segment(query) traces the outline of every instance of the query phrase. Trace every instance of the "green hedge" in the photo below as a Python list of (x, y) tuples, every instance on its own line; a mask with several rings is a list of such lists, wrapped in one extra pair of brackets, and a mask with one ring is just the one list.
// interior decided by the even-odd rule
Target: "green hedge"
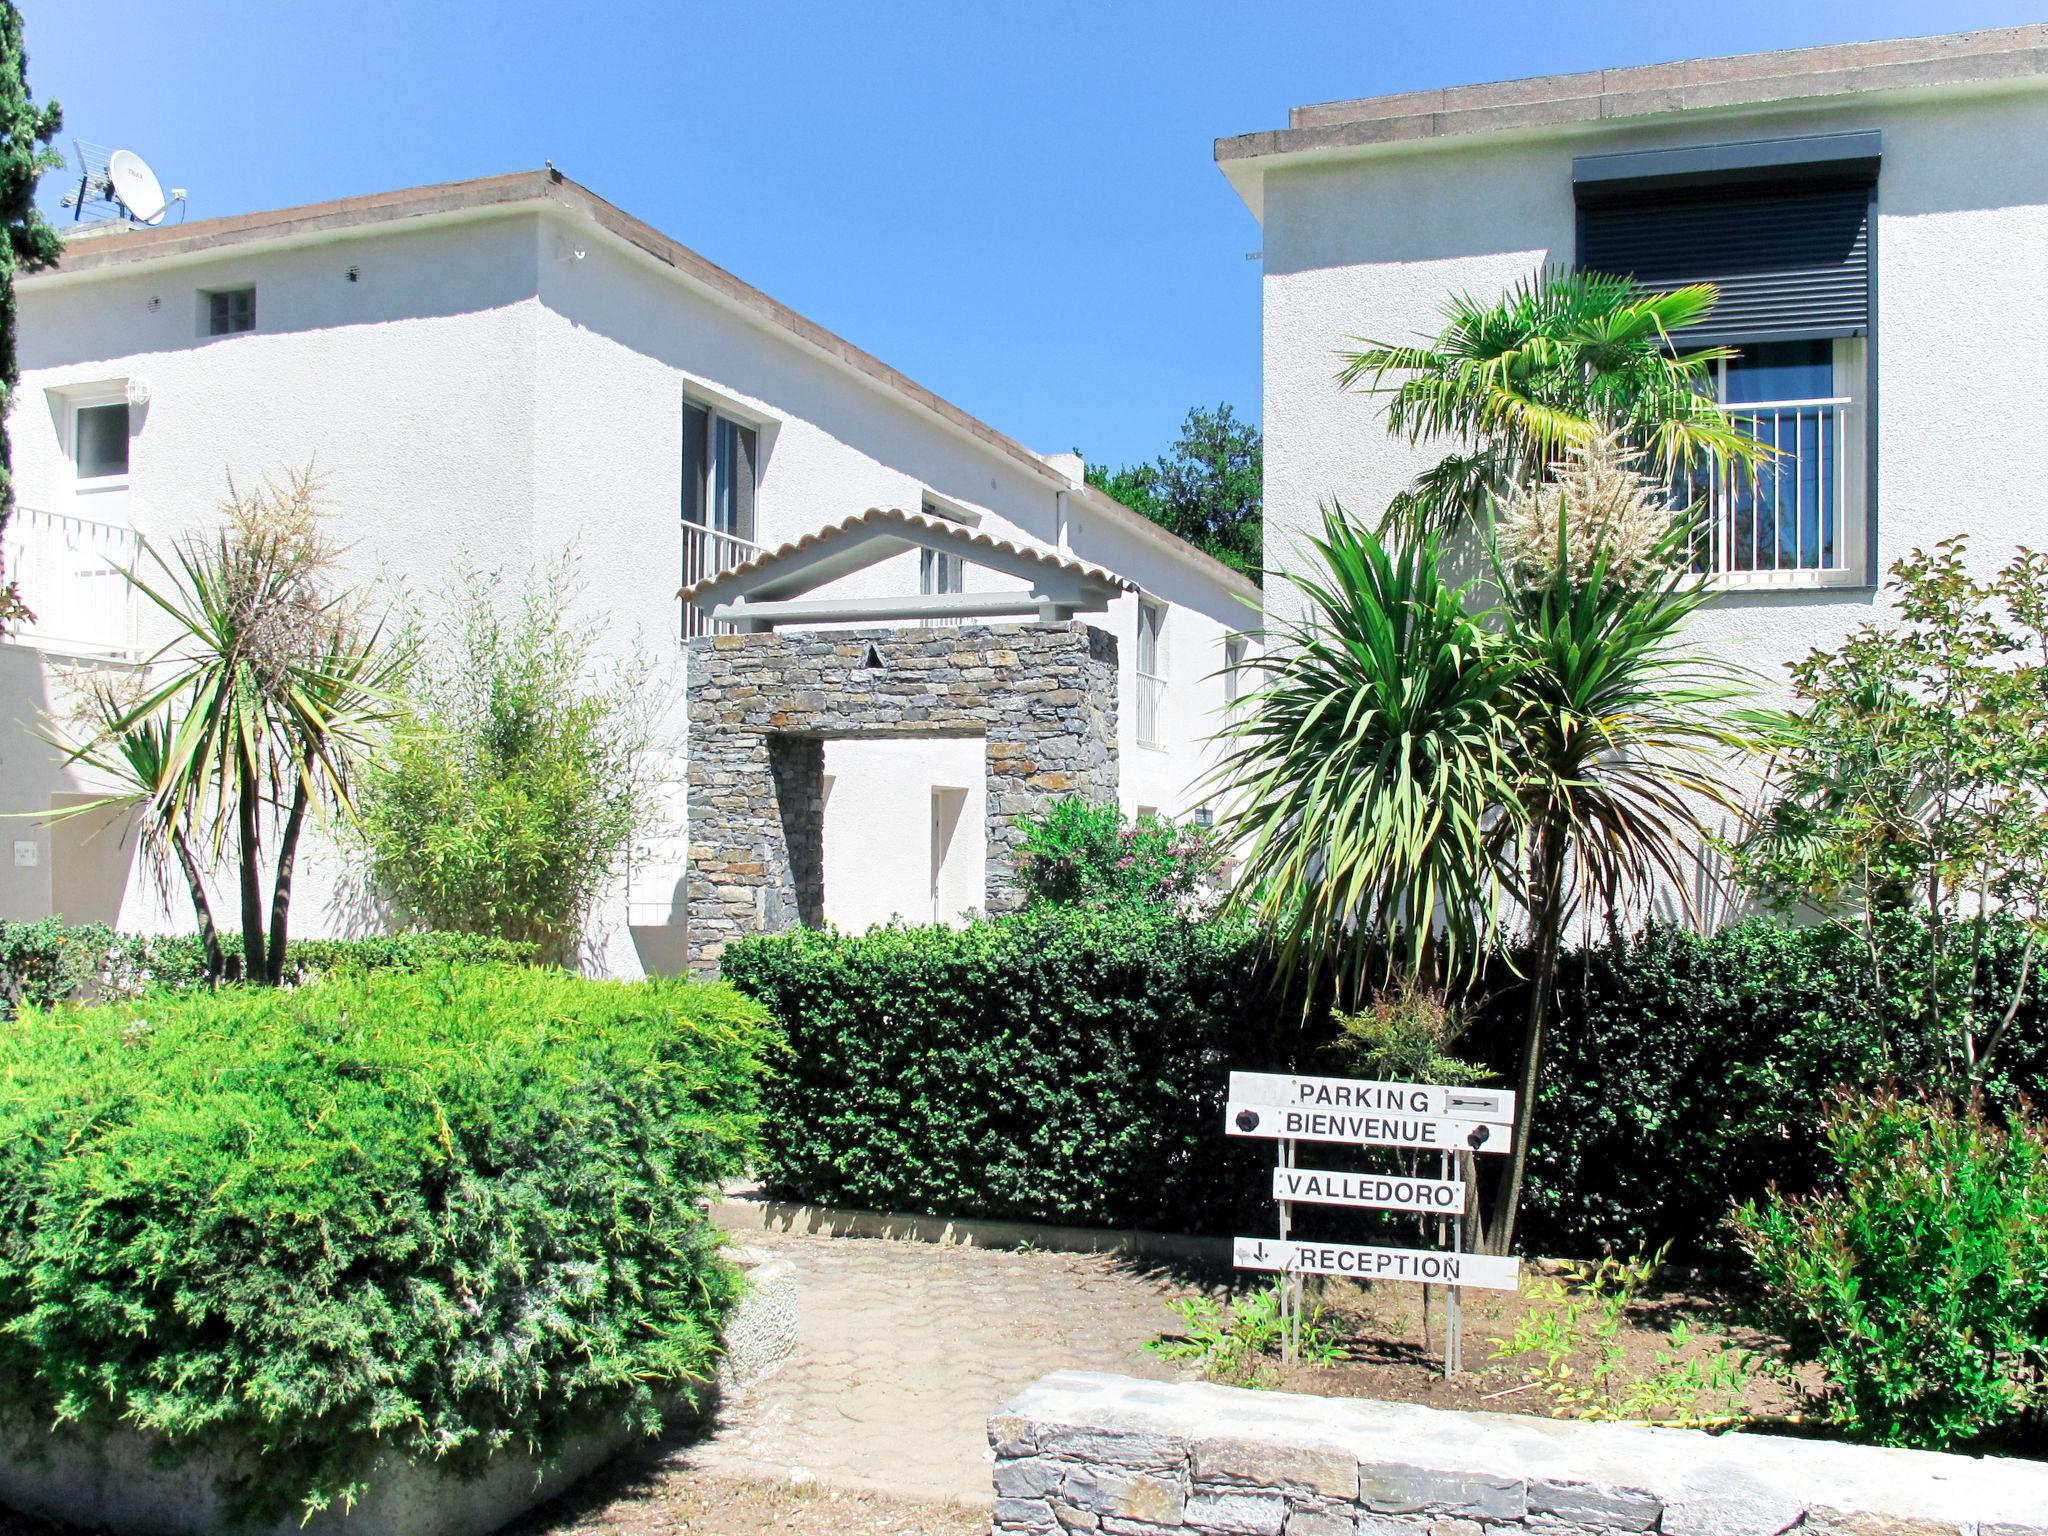
[(10, 1406), (54, 1420), (139, 1427), (215, 1455), (262, 1450), (227, 1493), (238, 1511), (258, 1519), (345, 1496), (381, 1449), (464, 1469), (502, 1448), (551, 1450), (593, 1421), (657, 1428), (664, 1399), (711, 1372), (720, 1318), (739, 1285), (695, 1200), (742, 1164), (755, 1132), (755, 1082), (766, 1037), (759, 1009), (728, 989), (679, 982), (599, 983), (552, 970), (431, 967), (414, 972), (341, 970), (295, 990), (151, 991), (133, 1001), (26, 1011), (0, 1027), (0, 1379)]
[[(152, 935), (120, 933), (102, 924), (68, 925), (54, 918), (32, 923), (0, 923), (0, 1018), (22, 1003), (42, 1005), (72, 997), (126, 996), (152, 984), (180, 989), (201, 984), (206, 975), (204, 951), (196, 935)], [(534, 946), (489, 936), (446, 932), (410, 932), (346, 940), (296, 939), (288, 948), (288, 980), (298, 983), (334, 969), (418, 969), (431, 964), (522, 963), (532, 959)]]
[[(1666, 1241), (1694, 1256), (1722, 1248), (1730, 1203), (1758, 1199), (1773, 1183), (1789, 1194), (1818, 1188), (1831, 1166), (1820, 1132), (1826, 1103), (1836, 1089), (1873, 1090), (1888, 1080), (1925, 1082), (1945, 1064), (1955, 1036), (1923, 1013), (1919, 975), (1905, 966), (1876, 987), (1862, 942), (1836, 924), (1802, 929), (1755, 917), (1707, 937), (1661, 922), (1624, 941), (1569, 956), (1538, 1102), (1523, 1234), (1526, 1251), (1586, 1254)], [(2007, 1105), (2048, 1085), (2048, 996), (2039, 974), (2001, 1052), (1992, 1100)], [(1477, 1042), (1484, 1060), (1511, 1066), (1518, 1047), (1523, 990), (1502, 976)], [(2015, 929), (2001, 929), (1989, 950), (1989, 971), (2008, 985), (2016, 975), (2023, 938)]]
[(785, 1030), (790, 1054), (764, 1090), (762, 1175), (771, 1188), (788, 1195), (854, 1207), (1073, 1223), (1208, 1231), (1228, 1222), (1260, 1163), (1220, 1133), (1227, 1068), (1276, 1063), (1292, 1040), (1258, 978), (1256, 934), (1236, 925), (1050, 907), (965, 927), (879, 928), (859, 937), (809, 929), (737, 942), (724, 953), (723, 975), (766, 1006)]
[[(1261, 1172), (1271, 1155), (1218, 1134), (1225, 1074), (1231, 1067), (1332, 1071), (1325, 1029), (1301, 1030), (1298, 1005), (1268, 996), (1257, 935), (1242, 927), (1048, 908), (955, 930), (890, 928), (855, 937), (806, 930), (734, 945), (724, 973), (766, 1004), (787, 1032), (794, 1054), (766, 1096), (765, 1175), (785, 1194), (834, 1203), (944, 1214), (1217, 1231), (1272, 1219)], [(1906, 969), (1879, 994), (1860, 943), (1837, 926), (1797, 929), (1758, 917), (1704, 938), (1662, 922), (1625, 941), (1569, 955), (1539, 1095), (1522, 1235), (1525, 1251), (1579, 1255), (1673, 1242), (1673, 1253), (1700, 1259), (1725, 1248), (1728, 1209), (1776, 1185), (1790, 1194), (1816, 1189), (1829, 1167), (1819, 1134), (1823, 1104), (1837, 1088), (1926, 1079), (1952, 1040), (1920, 1014), (1918, 978)], [(2040, 977), (2006, 1044), (1992, 1098), (2003, 1105), (2048, 1087), (2048, 993)], [(1479, 989), (1485, 1001), (1462, 1050), (1512, 1077), (1526, 992), (1507, 966)], [(1307, 1212), (1310, 1235), (1371, 1235), (1356, 1213)], [(2019, 963), (2019, 935), (1998, 933), (1989, 968), (2009, 981)], [(1320, 1167), (1386, 1166), (1386, 1156), (1317, 1148)]]

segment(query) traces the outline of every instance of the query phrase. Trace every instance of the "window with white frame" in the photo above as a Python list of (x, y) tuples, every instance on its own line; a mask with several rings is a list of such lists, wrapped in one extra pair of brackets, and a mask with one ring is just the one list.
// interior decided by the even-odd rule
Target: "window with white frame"
[(1230, 708), (1236, 704), (1243, 690), (1242, 675), (1247, 655), (1247, 642), (1243, 636), (1227, 636), (1224, 641), (1223, 687), (1225, 707)]
[(205, 291), (201, 294), (206, 335), (219, 336), (250, 332), (255, 329), (255, 289), (252, 285), (235, 288)]
[(1137, 699), (1137, 739), (1140, 746), (1163, 748), (1162, 721), (1164, 710), (1165, 676), (1164, 634), (1166, 619), (1166, 605), (1147, 598), (1139, 598), (1136, 663)]
[(77, 487), (82, 493), (126, 488), (130, 467), (130, 407), (124, 393), (116, 398), (79, 397), (69, 401), (69, 449)]
[(1604, 153), (1575, 158), (1572, 178), (1578, 211), (1577, 263), (1586, 272), (1626, 276), (1657, 292), (1712, 283), (1714, 306), (1669, 339), (1680, 353), (1727, 348), (1711, 365), (1710, 387), (1733, 423), (1759, 445), (1754, 464), (1709, 461), (1681, 467), (1673, 475), (1673, 499), (1699, 517), (1698, 566), (1718, 582), (1734, 588), (1865, 586), (1874, 580), (1875, 465), (1872, 426), (1878, 181), (1883, 152), (1881, 132), (1861, 130), (1799, 137)]
[(1862, 479), (1864, 435), (1857, 420), (1864, 343), (1853, 337), (1770, 341), (1733, 345), (1733, 355), (1712, 363), (1712, 389), (1734, 425), (1759, 444), (1755, 465), (1699, 461), (1678, 476), (1674, 498), (1689, 506), (1699, 525), (1696, 565), (1732, 586), (1817, 585), (1859, 583), (1865, 570)]
[(754, 542), (758, 466), (758, 430), (738, 421), (708, 405), (686, 401), (684, 417), (682, 521), (732, 539)]
[[(928, 547), (920, 550), (920, 593), (924, 595), (956, 594), (964, 591), (964, 561), (960, 553), (933, 549)], [(927, 619), (927, 626), (944, 626), (958, 621), (945, 619)]]

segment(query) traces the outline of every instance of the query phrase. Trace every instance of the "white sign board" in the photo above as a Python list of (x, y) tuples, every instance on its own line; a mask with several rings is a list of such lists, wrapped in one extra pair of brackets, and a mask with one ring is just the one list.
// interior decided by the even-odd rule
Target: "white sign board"
[(1236, 1103), (1260, 1106), (1341, 1110), (1482, 1122), (1511, 1127), (1515, 1117), (1516, 1095), (1510, 1090), (1232, 1071), (1229, 1080), (1229, 1099)]
[(1487, 1122), (1450, 1119), (1405, 1112), (1290, 1108), (1232, 1100), (1226, 1107), (1226, 1130), (1230, 1135), (1368, 1145), (1409, 1147), (1447, 1152), (1469, 1150), (1503, 1154), (1509, 1151), (1512, 1135), (1506, 1126)]
[(1339, 1275), (1354, 1279), (1410, 1281), (1458, 1287), (1511, 1291), (1519, 1290), (1519, 1258), (1461, 1253), (1242, 1237), (1234, 1239), (1234, 1263), (1237, 1268), (1295, 1273)]
[(1324, 1171), (1279, 1167), (1274, 1170), (1272, 1192), (1275, 1200), (1454, 1215), (1463, 1213), (1466, 1187), (1462, 1181), (1365, 1173)]

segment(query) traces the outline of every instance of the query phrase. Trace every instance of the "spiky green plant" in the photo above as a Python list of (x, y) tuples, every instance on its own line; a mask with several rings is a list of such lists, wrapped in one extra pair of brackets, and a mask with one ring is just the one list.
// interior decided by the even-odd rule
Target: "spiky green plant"
[(1520, 708), (1520, 665), (1500, 639), (1498, 619), (1445, 573), (1433, 538), (1396, 549), (1334, 507), (1324, 510), (1322, 536), (1309, 541), (1322, 569), (1282, 573), (1301, 600), (1303, 617), (1278, 625), (1263, 686), (1249, 695), (1222, 734), (1227, 748), (1214, 782), (1228, 805), (1223, 842), (1245, 849), (1235, 900), (1272, 930), (1282, 974), (1301, 976), (1306, 996), (1327, 978), (1347, 1004), (1364, 1000), (1378, 975), (1425, 980), (1469, 968), (1485, 950), (1497, 904), (1491, 821), (1517, 812), (1515, 718)]
[(1339, 384), (1382, 395), (1388, 432), (1413, 444), (1445, 441), (1452, 449), (1390, 504), (1387, 525), (1436, 533), (1481, 520), (1492, 498), (1538, 485), (1567, 449), (1605, 428), (1647, 447), (1653, 473), (1663, 474), (1707, 454), (1737, 465), (1753, 463), (1760, 450), (1706, 391), (1711, 364), (1731, 353), (1721, 346), (1684, 350), (1674, 345), (1672, 334), (1707, 317), (1719, 295), (1709, 283), (1657, 293), (1623, 277), (1546, 268), (1491, 302), (1455, 295), (1442, 308), (1447, 324), (1436, 336), (1406, 344), (1365, 340), (1360, 350), (1343, 353)]

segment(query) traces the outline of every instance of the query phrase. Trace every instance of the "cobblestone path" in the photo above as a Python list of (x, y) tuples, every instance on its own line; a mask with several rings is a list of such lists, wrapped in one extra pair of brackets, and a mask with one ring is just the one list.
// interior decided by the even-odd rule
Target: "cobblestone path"
[(1173, 1281), (1122, 1261), (1089, 1255), (951, 1247), (915, 1242), (746, 1232), (743, 1241), (791, 1264), (796, 1272), (798, 1351), (780, 1370), (726, 1406), (713, 1439), (678, 1453), (677, 1462), (724, 1476), (806, 1480), (915, 1498), (952, 1499), (978, 1506), (990, 1496), (984, 1422), (991, 1409), (1049, 1370), (1090, 1368), (1166, 1380), (1180, 1373), (1143, 1346), (1175, 1323), (1166, 1301), (1183, 1290)]

